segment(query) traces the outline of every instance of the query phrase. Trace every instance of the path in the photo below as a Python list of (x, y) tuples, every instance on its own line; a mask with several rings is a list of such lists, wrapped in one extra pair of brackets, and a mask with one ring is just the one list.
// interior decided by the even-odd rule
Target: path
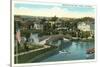
[(26, 54), (33, 52), (40, 50), (47, 48), (50, 48), (50, 46), (46, 45), (43, 46), (45, 47), (37, 49), (28, 51), (27, 52), (23, 52), (15, 55), (13, 56), (18, 56)]

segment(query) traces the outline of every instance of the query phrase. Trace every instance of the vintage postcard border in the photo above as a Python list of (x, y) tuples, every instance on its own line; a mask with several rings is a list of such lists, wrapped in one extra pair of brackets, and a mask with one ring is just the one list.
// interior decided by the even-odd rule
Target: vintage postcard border
[[(39, 63), (35, 63), (21, 64), (14, 64), (14, 48), (13, 50), (14, 44), (13, 46), (14, 42), (14, 34), (13, 36), (14, 32), (14, 27), (13, 29), (14, 25), (14, 22), (13, 24), (14, 18), (14, 3), (18, 2), (19, 3), (24, 3), (20, 1), (19, 2), (17, 1), (12, 1), (11, 8), (12, 8), (11, 11), (11, 17), (12, 15), (11, 20), (11, 66), (20, 66), (20, 67), (22, 66), (26, 66), (30, 65), (28, 66), (33, 65), (41, 65), (54, 64), (61, 64), (65, 63), (63, 64), (68, 63), (74, 63), (85, 62), (92, 61), (96, 61), (97, 54), (96, 53), (98, 52), (95, 52), (95, 59), (89, 60), (81, 60), (67, 61), (61, 61), (57, 62), (59, 61), (55, 62), (47, 62)], [(97, 50), (96, 46), (97, 48), (97, 45), (96, 40), (97, 42), (96, 37), (96, 31), (97, 33), (96, 28), (96, 23), (97, 25), (96, 16), (96, 11), (95, 14), (95, 47), (96, 49), (94, 50)], [(23, 2), (26, 3), (32, 3), (30, 2)], [(96, 10), (96, 5), (95, 8)], [(60, 2), (59, 4), (61, 4)], [(38, 2), (37, 1), (37, 3), (38, 3)], [(41, 2), (40, 1), (40, 3), (41, 3)], [(55, 2), (55, 4), (56, 4), (56, 3)], [(73, 4), (73, 6), (74, 6), (74, 5)], [(84, 6), (84, 5), (83, 4), (83, 6)], [(89, 4), (89, 6), (90, 6), (90, 5)]]

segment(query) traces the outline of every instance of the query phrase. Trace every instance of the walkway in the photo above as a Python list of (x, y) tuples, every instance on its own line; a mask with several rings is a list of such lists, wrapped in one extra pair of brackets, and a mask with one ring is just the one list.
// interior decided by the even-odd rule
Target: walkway
[(15, 55), (13, 56), (18, 56), (26, 54), (37, 51), (47, 48), (50, 48), (50, 46), (46, 45), (43, 46), (45, 47), (37, 49), (28, 51), (27, 52), (23, 52)]

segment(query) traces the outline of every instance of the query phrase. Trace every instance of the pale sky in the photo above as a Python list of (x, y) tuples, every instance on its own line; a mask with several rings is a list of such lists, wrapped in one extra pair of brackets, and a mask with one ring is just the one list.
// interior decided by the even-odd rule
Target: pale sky
[(46, 4), (48, 3), (45, 4), (39, 3), (15, 3), (14, 6), (14, 14), (17, 15), (21, 15), (36, 16), (43, 16), (52, 17), (56, 15), (58, 17), (66, 17), (73, 18), (88, 17), (95, 17), (95, 9), (93, 7), (85, 6), (80, 6), (74, 5), (76, 6), (70, 5), (60, 5), (62, 4), (58, 5), (60, 4), (56, 5), (58, 4), (55, 5), (50, 3)]

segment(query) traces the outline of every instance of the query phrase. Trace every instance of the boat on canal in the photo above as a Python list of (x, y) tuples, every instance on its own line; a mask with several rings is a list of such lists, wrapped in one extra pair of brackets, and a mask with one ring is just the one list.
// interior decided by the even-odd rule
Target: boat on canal
[(87, 53), (86, 58), (88, 59), (92, 59), (94, 57), (95, 53), (95, 49), (94, 48), (90, 48), (86, 50), (86, 55)]
[(95, 53), (95, 49), (94, 48), (90, 48), (86, 50), (86, 53), (89, 54), (94, 54)]
[(70, 52), (65, 50), (61, 50), (63, 51), (59, 51), (60, 54), (65, 53), (70, 54)]

